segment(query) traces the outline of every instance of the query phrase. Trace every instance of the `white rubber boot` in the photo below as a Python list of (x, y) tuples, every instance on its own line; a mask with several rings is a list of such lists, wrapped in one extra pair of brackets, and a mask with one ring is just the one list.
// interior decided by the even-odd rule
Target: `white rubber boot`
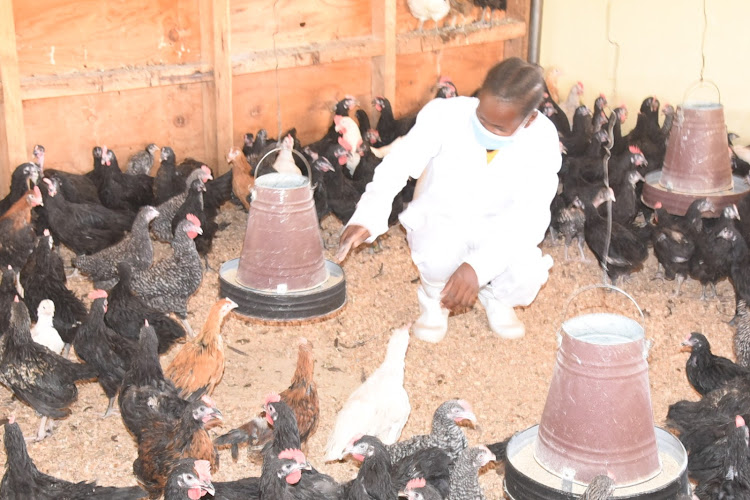
[(523, 337), (525, 333), (525, 327), (516, 315), (513, 307), (502, 304), (496, 299), (489, 287), (485, 287), (479, 291), (478, 299), (486, 311), (490, 329), (499, 336), (506, 339), (517, 339)]
[(412, 329), (413, 336), (426, 342), (437, 343), (441, 341), (447, 334), (449, 310), (440, 306), (440, 294), (445, 284), (427, 284), (423, 278), (417, 292), (420, 309), (420, 316), (414, 323)]

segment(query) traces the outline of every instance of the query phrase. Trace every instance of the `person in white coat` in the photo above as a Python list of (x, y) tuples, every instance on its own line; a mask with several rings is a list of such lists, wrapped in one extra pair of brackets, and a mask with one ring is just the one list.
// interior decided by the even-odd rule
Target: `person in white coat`
[(486, 310), (490, 329), (503, 338), (519, 338), (525, 334), (524, 325), (515, 314), (514, 307), (530, 305), (547, 279), (553, 258), (543, 254), (538, 246), (543, 239), (550, 220), (550, 205), (558, 186), (557, 174), (561, 163), (558, 136), (554, 125), (536, 110), (544, 95), (543, 69), (517, 58), (509, 58), (491, 68), (476, 98), (466, 97), (432, 100), (420, 111), (415, 125), (376, 169), (373, 179), (358, 203), (356, 211), (341, 234), (337, 258), (342, 261), (351, 249), (365, 242), (370, 243), (386, 231), (393, 198), (411, 177), (418, 179), (413, 200), (398, 218), (406, 230), (412, 258), (421, 275), (418, 296), (420, 315), (413, 326), (415, 338), (438, 343), (446, 335), (450, 310), (470, 307), (478, 298)]

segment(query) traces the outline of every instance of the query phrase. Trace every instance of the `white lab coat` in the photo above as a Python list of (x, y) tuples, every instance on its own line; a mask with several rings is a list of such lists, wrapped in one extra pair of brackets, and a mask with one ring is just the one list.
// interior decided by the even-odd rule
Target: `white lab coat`
[(433, 100), (420, 111), (415, 126), (379, 165), (348, 224), (365, 226), (370, 233), (369, 243), (386, 231), (393, 198), (411, 177), (419, 179), (414, 199), (399, 218), (406, 230), (413, 258), (424, 280), (433, 283), (444, 283), (461, 263), (466, 262), (475, 270), (481, 287), (491, 283), (495, 297), (510, 306), (529, 305), (547, 279), (552, 262), (549, 256), (543, 257), (538, 245), (543, 239), (550, 220), (550, 204), (558, 185), (557, 173), (561, 163), (557, 131), (552, 123), (540, 113), (528, 127), (517, 132), (512, 143), (502, 148), (488, 165), (486, 149), (476, 141), (470, 120), (478, 105), (478, 99), (467, 97)]

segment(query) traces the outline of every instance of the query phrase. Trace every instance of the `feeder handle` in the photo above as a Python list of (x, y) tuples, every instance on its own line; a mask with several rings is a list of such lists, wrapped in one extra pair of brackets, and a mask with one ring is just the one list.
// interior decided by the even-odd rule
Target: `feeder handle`
[(721, 103), (721, 95), (720, 90), (717, 84), (711, 80), (699, 80), (688, 86), (683, 95), (683, 104), (687, 101), (687, 97), (695, 90), (702, 87), (713, 87), (716, 91), (718, 98), (718, 102)]
[[(312, 172), (311, 167), (306, 157), (293, 148), (290, 150), (295, 154), (300, 158), (301, 158), (306, 167), (308, 174), (308, 182), (311, 188), (312, 186)], [(280, 146), (269, 150), (259, 161), (255, 168), (255, 173), (254, 177), (257, 178), (258, 176), (258, 172), (263, 162), (267, 157), (275, 152), (283, 150)]]
[(568, 309), (572, 301), (579, 295), (584, 292), (594, 289), (600, 288), (609, 289), (620, 293), (629, 299), (634, 304), (640, 315), (642, 323), (645, 319), (644, 313), (634, 298), (629, 294), (623, 290), (615, 286), (606, 284), (593, 284), (581, 288), (574, 292), (567, 302), (563, 310), (561, 326), (566, 317)]

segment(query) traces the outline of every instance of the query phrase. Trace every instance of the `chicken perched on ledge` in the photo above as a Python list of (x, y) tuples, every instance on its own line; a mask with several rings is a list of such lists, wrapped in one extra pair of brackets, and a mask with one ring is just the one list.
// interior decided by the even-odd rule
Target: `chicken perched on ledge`
[(221, 379), (224, 372), (224, 346), (221, 330), (223, 319), (238, 305), (229, 298), (223, 298), (215, 303), (211, 308), (205, 323), (199, 335), (185, 343), (165, 371), (166, 376), (173, 382), (180, 392), (180, 397), (192, 399), (203, 394), (211, 395), (214, 389)]
[(437, 22), (444, 18), (450, 12), (451, 6), (449, 0), (408, 0), (407, 4), (412, 15), (419, 20), (418, 30), (423, 31), (424, 22), (432, 19), (435, 23), (435, 31), (439, 30)]

